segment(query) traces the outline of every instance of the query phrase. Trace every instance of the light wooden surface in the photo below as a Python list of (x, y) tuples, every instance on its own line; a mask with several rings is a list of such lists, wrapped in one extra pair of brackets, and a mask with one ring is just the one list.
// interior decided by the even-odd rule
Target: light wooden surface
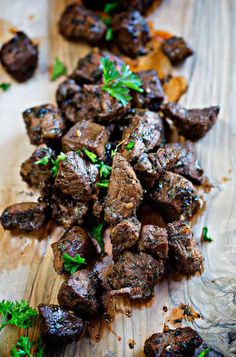
[[(68, 357), (76, 356), (91, 357), (135, 357), (142, 356), (142, 347), (145, 339), (153, 333), (162, 330), (163, 324), (172, 308), (182, 303), (188, 303), (204, 316), (204, 320), (196, 320), (193, 325), (206, 340), (227, 356), (236, 355), (236, 339), (232, 342), (229, 338), (229, 333), (236, 333), (236, 250), (235, 246), (236, 216), (235, 158), (236, 154), (236, 28), (235, 24), (236, 8), (236, 0), (164, 0), (161, 6), (151, 17), (157, 28), (168, 30), (189, 40), (195, 50), (195, 56), (188, 60), (184, 66), (178, 69), (178, 73), (184, 74), (189, 81), (189, 90), (182, 99), (182, 103), (189, 107), (199, 107), (217, 104), (221, 106), (220, 118), (217, 124), (209, 134), (197, 144), (198, 153), (206, 173), (214, 187), (206, 197), (207, 209), (198, 219), (194, 229), (198, 238), (203, 226), (208, 226), (214, 242), (201, 245), (205, 260), (205, 271), (200, 277), (189, 280), (175, 281), (170, 278), (156, 287), (156, 294), (152, 301), (144, 306), (131, 306), (127, 300), (124, 306), (121, 302), (117, 309), (124, 312), (117, 315), (112, 327), (117, 336), (111, 332), (106, 332), (100, 343), (86, 339), (59, 349), (53, 349), (49, 356)], [(78, 57), (84, 54), (89, 48), (85, 45), (72, 45), (58, 36), (56, 23), (66, 1), (60, 0), (0, 0), (0, 43), (10, 37), (8, 30), (12, 27), (25, 30), (31, 37), (38, 40), (40, 48), (40, 64), (35, 77), (25, 84), (13, 84), (8, 92), (0, 94), (0, 168), (1, 210), (8, 204), (37, 198), (29, 196), (29, 191), (19, 175), (20, 163), (28, 157), (33, 149), (29, 143), (21, 116), (21, 112), (28, 107), (54, 101), (54, 93), (57, 83), (50, 83), (47, 70), (56, 54), (71, 68), (76, 64)], [(38, 238), (36, 234), (13, 236), (1, 229), (0, 250), (0, 299), (15, 299), (26, 298), (33, 307), (40, 303), (56, 303), (58, 289), (62, 281), (53, 270), (50, 244), (60, 237), (61, 229), (48, 225)], [(0, 352), (4, 357), (8, 355), (9, 348), (16, 340), (20, 332), (17, 328), (8, 327), (0, 336)], [(28, 332), (31, 338), (37, 338), (38, 326)], [(0, 82), (5, 80), (9, 81), (9, 77), (0, 68)], [(128, 339), (133, 339), (136, 343), (133, 350), (128, 347)], [(132, 317), (125, 316), (125, 311), (132, 311)], [(168, 308), (166, 315), (162, 309), (165, 304)], [(223, 175), (231, 180), (222, 179)]]

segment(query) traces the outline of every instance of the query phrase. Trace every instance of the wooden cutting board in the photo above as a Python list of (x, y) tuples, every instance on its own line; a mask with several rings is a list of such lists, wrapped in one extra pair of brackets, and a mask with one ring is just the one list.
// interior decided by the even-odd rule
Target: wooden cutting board
[[(171, 277), (157, 286), (155, 296), (152, 301), (144, 305), (131, 306), (127, 299), (117, 302), (117, 316), (110, 330), (99, 324), (93, 336), (101, 336), (100, 342), (87, 339), (61, 348), (51, 349), (50, 356), (70, 357), (75, 356), (92, 357), (137, 357), (143, 355), (142, 349), (145, 339), (157, 331), (161, 331), (173, 308), (182, 303), (190, 305), (205, 318), (193, 321), (193, 327), (197, 329), (204, 339), (227, 356), (236, 355), (236, 250), (235, 246), (236, 214), (235, 158), (236, 152), (236, 24), (236, 0), (164, 0), (162, 4), (150, 17), (154, 21), (156, 28), (168, 30), (189, 40), (195, 50), (195, 55), (176, 71), (185, 75), (189, 83), (188, 93), (182, 98), (182, 103), (188, 107), (200, 107), (218, 104), (221, 108), (220, 116), (217, 124), (206, 137), (197, 144), (198, 153), (210, 182), (213, 186), (206, 198), (207, 209), (197, 220), (194, 230), (198, 240), (203, 226), (207, 226), (214, 241), (210, 243), (200, 243), (205, 259), (205, 270), (201, 276), (177, 281)], [(48, 102), (54, 102), (54, 91), (60, 80), (56, 84), (49, 81), (48, 70), (56, 56), (64, 61), (70, 70), (74, 67), (78, 59), (88, 51), (88, 45), (68, 43), (57, 34), (57, 21), (67, 1), (61, 0), (0, 0), (0, 39), (1, 43), (10, 37), (9, 28), (21, 29), (38, 41), (40, 50), (40, 64), (35, 76), (25, 84), (15, 84), (0, 67), (0, 81), (11, 81), (12, 85), (9, 91), (0, 93), (0, 186), (1, 190), (0, 207), (2, 211), (6, 205), (25, 200), (36, 200), (37, 195), (22, 182), (19, 173), (20, 165), (31, 153), (33, 149), (26, 135), (21, 113), (26, 108)], [(62, 280), (53, 270), (51, 244), (61, 236), (63, 230), (49, 225), (39, 234), (22, 234), (15, 236), (0, 229), (0, 299), (28, 299), (33, 307), (41, 303), (57, 303), (57, 292)], [(21, 331), (13, 327), (7, 327), (0, 337), (0, 352), (2, 356), (8, 356), (10, 347), (17, 339)], [(29, 338), (36, 339), (39, 331), (37, 323), (35, 328), (29, 330)], [(132, 339), (135, 343), (133, 350), (128, 346)], [(167, 306), (168, 312), (163, 312), (163, 306)]]

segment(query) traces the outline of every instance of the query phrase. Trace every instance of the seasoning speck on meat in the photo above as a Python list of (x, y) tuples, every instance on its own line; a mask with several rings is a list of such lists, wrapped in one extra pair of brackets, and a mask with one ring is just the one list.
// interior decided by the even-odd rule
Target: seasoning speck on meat
[(182, 37), (179, 37), (173, 36), (163, 42), (162, 49), (165, 54), (169, 59), (173, 65), (178, 64), (185, 60), (185, 59), (193, 54), (193, 50), (191, 48), (187, 43)]

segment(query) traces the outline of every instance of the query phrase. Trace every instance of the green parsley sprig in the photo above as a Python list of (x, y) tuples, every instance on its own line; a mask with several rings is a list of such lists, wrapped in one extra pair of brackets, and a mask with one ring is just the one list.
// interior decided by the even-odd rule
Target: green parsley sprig
[(109, 180), (106, 180), (105, 179), (101, 180), (101, 181), (96, 183), (96, 186), (100, 188), (108, 188), (109, 184)]
[(208, 234), (208, 227), (203, 227), (202, 234), (202, 238), (203, 240), (208, 242), (212, 242), (213, 240)]
[(71, 274), (76, 272), (77, 271), (81, 268), (81, 265), (85, 265), (87, 264), (85, 258), (82, 257), (78, 254), (75, 255), (75, 257), (71, 257), (69, 254), (65, 253), (64, 253), (62, 257), (65, 269), (65, 270)]
[(130, 151), (134, 148), (135, 144), (135, 142), (133, 141), (129, 141), (129, 143), (125, 146), (126, 150)]
[(65, 153), (61, 152), (57, 157), (56, 160), (51, 159), (51, 162), (53, 166), (52, 166), (51, 170), (50, 170), (53, 177), (56, 177), (58, 172), (60, 162), (66, 160), (66, 158), (67, 158)]
[(6, 91), (10, 88), (11, 84), (6, 82), (2, 82), (1, 84), (0, 82), (0, 88), (2, 91)]
[(53, 81), (62, 76), (67, 74), (67, 68), (63, 63), (57, 56), (54, 61), (53, 69), (52, 71), (51, 80)]
[(113, 2), (111, 3), (107, 3), (104, 8), (104, 12), (108, 14), (109, 14), (119, 6), (119, 3), (117, 2)]
[(45, 357), (44, 348), (41, 338), (38, 342), (35, 354), (33, 355), (31, 352), (31, 351), (33, 347), (36, 343), (33, 341), (31, 342), (27, 336), (21, 336), (18, 340), (17, 342), (12, 348), (10, 352), (10, 357), (20, 357), (24, 356), (31, 357)]
[(203, 357), (207, 356), (207, 355), (210, 350), (210, 348), (207, 348), (205, 349), (199, 353), (197, 357)]
[(104, 223), (101, 223), (96, 226), (92, 228), (90, 232), (93, 237), (98, 243), (100, 247), (102, 252), (104, 251), (104, 246), (103, 235)]

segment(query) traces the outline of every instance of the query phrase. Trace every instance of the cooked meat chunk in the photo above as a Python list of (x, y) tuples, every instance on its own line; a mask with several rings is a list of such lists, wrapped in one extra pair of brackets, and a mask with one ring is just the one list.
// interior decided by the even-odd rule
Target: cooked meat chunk
[(193, 54), (193, 50), (190, 47), (182, 37), (178, 37), (174, 36), (170, 38), (166, 40), (165, 40), (162, 46), (162, 49), (166, 56), (167, 56), (173, 65), (177, 64), (185, 60), (185, 59)]
[(201, 203), (200, 199), (192, 183), (180, 175), (170, 172), (166, 172), (160, 179), (157, 184), (150, 196), (151, 198), (161, 210), (167, 221), (171, 221), (178, 220), (182, 215), (186, 218), (190, 218), (195, 213), (199, 210)]
[(195, 239), (193, 233), (192, 229), (188, 221), (175, 221), (167, 225), (167, 230), (169, 242), (169, 247), (171, 260), (174, 264), (176, 269), (180, 272), (190, 275), (200, 271), (203, 258)]
[(204, 180), (204, 172), (198, 159), (197, 160), (197, 155), (194, 144), (190, 141), (187, 141), (183, 143), (179, 143), (167, 144), (164, 149), (170, 149), (172, 148), (177, 150), (180, 154), (179, 160), (178, 161), (174, 167), (169, 170), (172, 171), (181, 175), (185, 177), (191, 181), (196, 184), (202, 184)]
[(85, 40), (90, 42), (95, 43), (102, 40), (104, 36), (106, 31), (106, 27), (102, 20), (92, 12), (75, 2), (67, 6), (60, 18), (59, 25), (59, 32), (66, 38), (74, 41)]
[(105, 255), (99, 260), (97, 260), (93, 268), (93, 272), (97, 282), (99, 286), (99, 288), (101, 288), (104, 290), (110, 290), (111, 288), (108, 281), (108, 276), (112, 273), (113, 265), (114, 265), (113, 260), (111, 255)]
[(218, 106), (213, 106), (208, 108), (200, 109), (191, 109), (189, 110), (182, 107), (179, 104), (172, 102), (162, 105), (162, 110), (164, 115), (172, 120), (177, 128), (179, 134), (184, 136), (187, 139), (194, 141), (198, 140), (204, 136), (212, 127), (215, 123), (220, 109)]
[(121, 252), (128, 249), (135, 245), (139, 238), (140, 228), (141, 230), (141, 223), (136, 219), (138, 218), (131, 218), (129, 219), (125, 219), (123, 220), (114, 227), (111, 230), (110, 236), (112, 245), (112, 251), (114, 259), (117, 260), (117, 257), (119, 257)]
[(99, 304), (96, 298), (96, 287), (97, 283), (94, 274), (88, 269), (83, 269), (71, 275), (62, 285), (58, 293), (58, 301), (60, 305), (68, 309), (76, 312), (85, 316), (90, 315), (96, 314), (99, 306)]
[(18, 203), (7, 207), (3, 212), (1, 216), (1, 224), (5, 230), (11, 230), (16, 229), (24, 231), (32, 231), (41, 229), (45, 224), (47, 220), (47, 211), (48, 211), (46, 203), (28, 202), (21, 202), (23, 203)]
[(55, 186), (62, 192), (66, 195), (72, 196), (74, 198), (85, 202), (94, 199), (96, 196), (96, 182), (98, 178), (98, 171), (97, 167), (93, 164), (83, 159), (75, 152), (68, 152), (66, 155), (66, 159), (60, 162), (58, 172), (55, 181)]
[(118, 0), (118, 1), (124, 9), (135, 9), (142, 13), (146, 13), (146, 12), (151, 5), (153, 4), (154, 0), (128, 0), (130, 1), (122, 0)]
[(74, 122), (73, 118), (78, 115), (75, 102), (75, 98), (79, 98), (82, 94), (81, 95), (82, 90), (81, 86), (77, 84), (75, 80), (69, 77), (60, 84), (57, 89), (56, 94), (56, 99), (58, 106), (63, 112), (65, 116), (68, 120)]
[(158, 279), (162, 277), (164, 270), (163, 263), (157, 261), (151, 256), (147, 254), (142, 252), (138, 254), (138, 253), (125, 252), (123, 255), (121, 255), (118, 261), (114, 266), (113, 271), (110, 277), (111, 286), (115, 289), (114, 294), (128, 294), (131, 300), (146, 300), (151, 298), (153, 294), (154, 287)]
[(146, 53), (145, 46), (150, 38), (149, 29), (147, 21), (142, 16), (139, 12), (134, 10), (120, 13), (113, 16), (112, 21), (112, 25), (114, 36), (115, 41), (119, 48), (121, 52), (128, 56), (132, 57), (136, 57), (140, 55), (144, 55)]
[(165, 262), (168, 256), (168, 241), (167, 232), (165, 228), (163, 228), (153, 225), (145, 225), (142, 229), (139, 242), (138, 243), (138, 250), (146, 252), (154, 256), (156, 259), (161, 260)]
[(108, 136), (105, 127), (101, 125), (91, 122), (84, 120), (75, 124), (67, 133), (62, 139), (62, 147), (64, 151), (75, 151), (80, 149), (85, 148), (95, 153), (98, 157), (102, 158), (105, 153), (105, 145), (108, 140)]
[(3, 45), (0, 51), (0, 60), (2, 64), (5, 69), (13, 78), (19, 82), (24, 82), (31, 78), (37, 66), (38, 60), (38, 50), (37, 45), (34, 45), (32, 41), (28, 38), (26, 34), (22, 32), (17, 32), (13, 38), (9, 41)]
[(61, 112), (56, 106), (49, 104), (38, 106), (25, 110), (23, 113), (23, 117), (31, 144), (35, 145), (39, 145), (44, 143), (50, 146), (53, 145), (57, 145), (59, 142), (66, 129), (63, 117)]
[(95, 201), (93, 204), (92, 208), (92, 212), (94, 216), (95, 217), (96, 217), (98, 221), (103, 217), (102, 215), (104, 210), (105, 202), (104, 197), (100, 197), (99, 200)]
[(200, 346), (203, 340), (196, 331), (189, 327), (185, 327), (172, 330), (168, 330), (167, 332), (159, 333), (154, 334), (145, 341), (144, 352), (146, 357), (157, 357), (155, 356), (168, 357), (182, 356), (188, 357), (193, 356), (194, 351)]
[(133, 116), (130, 116), (131, 122), (128, 128), (124, 130), (122, 140), (123, 144), (122, 145), (121, 154), (130, 162), (134, 161), (138, 159), (142, 153), (150, 151), (157, 147), (162, 143), (164, 136), (164, 132), (163, 123), (161, 117), (156, 113), (149, 111), (137, 110)]
[(143, 196), (143, 192), (141, 184), (137, 178), (135, 173), (130, 165), (120, 154), (116, 154), (113, 160), (112, 171), (110, 179), (110, 183), (108, 189), (105, 211), (105, 221), (112, 224), (115, 224), (119, 222), (123, 219), (132, 217), (136, 215), (136, 210), (141, 202)]
[(68, 343), (79, 339), (82, 333), (86, 326), (85, 322), (80, 318), (69, 312), (63, 309), (58, 305), (51, 305), (41, 304), (38, 306), (40, 318), (42, 318), (41, 331), (43, 339), (55, 343)]
[(48, 147), (44, 144), (42, 144), (37, 147), (29, 159), (26, 160), (22, 163), (20, 173), (23, 180), (25, 181), (31, 186), (38, 188), (41, 181), (45, 180), (51, 175), (50, 170), (52, 166), (50, 160), (55, 158), (55, 151)]
[(54, 267), (55, 271), (59, 274), (64, 273), (68, 273), (65, 268), (63, 260), (63, 254), (67, 254), (74, 258), (78, 253), (83, 259), (84, 257), (87, 263), (93, 259), (96, 255), (95, 247), (93, 246), (92, 242), (89, 237), (85, 230), (78, 226), (74, 226), (73, 228), (64, 234), (60, 240), (52, 244), (52, 248), (54, 255)]
[(136, 73), (140, 78), (142, 82), (142, 87), (144, 91), (143, 93), (135, 92), (137, 91), (132, 91), (132, 106), (136, 108), (147, 108), (154, 111), (158, 111), (161, 103), (163, 102), (165, 96), (161, 83), (155, 70), (147, 70), (145, 71), (140, 71)]

